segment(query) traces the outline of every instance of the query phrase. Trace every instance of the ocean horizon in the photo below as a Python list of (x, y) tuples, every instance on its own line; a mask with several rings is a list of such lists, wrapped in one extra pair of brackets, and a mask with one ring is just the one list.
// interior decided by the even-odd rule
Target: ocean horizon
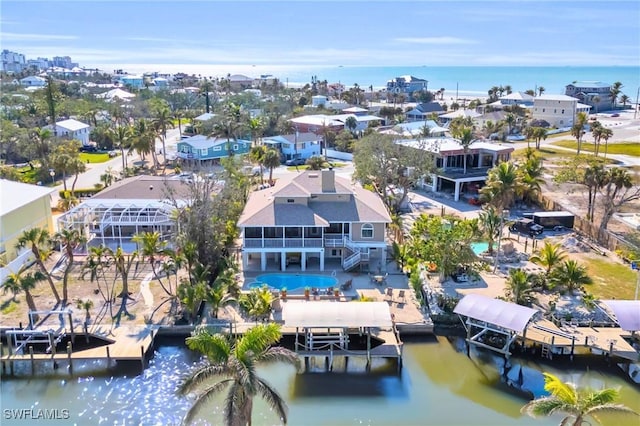
[(292, 87), (298, 87), (311, 82), (313, 75), (320, 81), (326, 80), (330, 83), (342, 83), (348, 88), (357, 83), (363, 90), (378, 89), (386, 86), (387, 81), (403, 75), (408, 75), (427, 80), (429, 90), (436, 91), (444, 87), (448, 96), (458, 91), (459, 95), (486, 96), (489, 89), (493, 86), (510, 85), (513, 91), (536, 90), (543, 86), (546, 94), (564, 94), (565, 86), (575, 81), (599, 81), (611, 84), (617, 81), (623, 83), (622, 92), (636, 102), (637, 91), (640, 86), (640, 67), (632, 66), (443, 66), (357, 66), (299, 65), (245, 65), (177, 64), (129, 64), (117, 66), (105, 65), (97, 67), (106, 71), (113, 69), (122, 69), (131, 73), (153, 72), (172, 73), (181, 72), (215, 78), (224, 77), (228, 74), (242, 74), (256, 79), (262, 75), (271, 75)]

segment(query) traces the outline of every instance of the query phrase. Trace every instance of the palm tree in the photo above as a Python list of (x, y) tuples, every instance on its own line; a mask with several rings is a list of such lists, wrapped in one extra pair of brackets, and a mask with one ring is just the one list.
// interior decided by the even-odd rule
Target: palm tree
[(607, 158), (608, 146), (608, 140), (613, 136), (613, 132), (612, 129), (608, 128), (603, 128), (599, 129), (599, 138), (605, 141), (605, 147), (604, 156), (605, 160)]
[(273, 184), (273, 170), (280, 165), (280, 155), (278, 151), (270, 147), (265, 153), (264, 158), (264, 166), (269, 169), (269, 184)]
[(494, 251), (494, 243), (499, 237), (500, 228), (503, 223), (500, 214), (498, 214), (494, 206), (490, 205), (483, 211), (479, 214), (479, 220), (483, 235), (483, 237), (487, 239), (488, 243), (488, 249), (489, 255), (493, 255)]
[(265, 126), (264, 120), (260, 117), (250, 117), (247, 121), (247, 127), (250, 131), (253, 144), (255, 146), (257, 145), (263, 134)]
[(459, 142), (463, 149), (463, 158), (464, 174), (468, 173), (467, 172), (467, 159), (469, 148), (473, 141), (473, 128), (469, 126), (456, 127), (456, 128), (452, 130), (452, 134)]
[(562, 285), (566, 286), (567, 290), (572, 291), (583, 285), (591, 284), (593, 281), (590, 276), (589, 276), (585, 267), (579, 264), (574, 260), (569, 260), (562, 263), (562, 264), (555, 268), (551, 275), (551, 283), (555, 285)]
[(166, 148), (165, 144), (167, 129), (170, 128), (175, 128), (171, 118), (171, 113), (168, 107), (162, 106), (155, 111), (155, 117), (152, 122), (155, 128), (157, 133), (161, 136), (162, 146), (163, 147), (162, 154), (165, 159), (164, 163), (166, 164)]
[(204, 353), (208, 362), (191, 374), (179, 388), (179, 393), (185, 395), (199, 388), (203, 384), (214, 378), (222, 379), (200, 392), (184, 419), (183, 424), (191, 424), (198, 410), (212, 397), (228, 389), (224, 405), (224, 424), (231, 426), (242, 426), (251, 425), (253, 398), (258, 395), (265, 400), (283, 423), (287, 424), (287, 407), (283, 399), (271, 385), (257, 375), (255, 366), (260, 363), (285, 362), (297, 366), (298, 362), (296, 353), (282, 347), (274, 346), (281, 338), (279, 325), (272, 323), (264, 325), (259, 325), (250, 329), (235, 342), (226, 336), (220, 334), (212, 335), (206, 328), (199, 328), (186, 340), (188, 348)]
[(171, 282), (169, 279), (167, 288), (159, 275), (156, 261), (158, 256), (162, 256), (169, 255), (171, 251), (167, 249), (168, 241), (163, 241), (159, 232), (156, 231), (152, 232), (144, 232), (135, 234), (132, 238), (131, 241), (137, 244), (139, 248), (138, 252), (142, 256), (147, 258), (152, 270), (154, 277), (159, 283), (168, 296), (173, 296), (175, 295), (171, 287)]
[(625, 94), (622, 94), (620, 98), (620, 101), (623, 105), (623, 107), (626, 107), (626, 104), (631, 101), (630, 97)]
[(521, 411), (531, 417), (548, 416), (558, 413), (564, 413), (568, 415), (559, 423), (563, 426), (582, 426), (590, 423), (586, 421), (585, 416), (594, 419), (597, 423), (601, 423), (597, 416), (601, 413), (622, 413), (636, 416), (640, 415), (626, 406), (614, 403), (619, 395), (617, 389), (607, 388), (597, 391), (590, 389), (578, 390), (575, 385), (563, 382), (557, 377), (549, 373), (544, 373), (545, 383), (544, 389), (551, 394), (550, 396), (538, 398), (525, 405)]
[(594, 105), (595, 109), (595, 113), (597, 116), (598, 110), (598, 106), (601, 100), (601, 98), (597, 95), (592, 98), (592, 102)]
[(508, 127), (508, 134), (511, 134), (513, 125), (515, 125), (515, 124), (517, 120), (515, 114), (511, 113), (508, 113), (505, 117), (505, 121)]
[(264, 159), (266, 154), (267, 148), (263, 145), (255, 145), (250, 149), (249, 156), (252, 162), (258, 165), (260, 169), (261, 184), (264, 183), (263, 175)]
[(616, 109), (617, 98), (621, 92), (621, 89), (623, 86), (621, 82), (614, 82), (610, 89), (610, 93), (612, 101), (613, 109)]
[(576, 120), (575, 124), (571, 127), (571, 135), (575, 137), (577, 141), (577, 155), (579, 155), (581, 150), (582, 140), (582, 136), (585, 134), (584, 127), (587, 122), (588, 118), (586, 112), (579, 112), (576, 116)]
[(129, 125), (124, 126), (118, 126), (114, 128), (110, 128), (108, 132), (112, 139), (117, 142), (120, 148), (122, 158), (123, 172), (127, 169), (127, 162), (125, 152), (125, 148), (129, 148), (130, 145), (134, 136), (133, 128)]
[(501, 211), (511, 206), (517, 194), (522, 193), (522, 187), (520, 175), (516, 166), (510, 162), (503, 162), (489, 170), (486, 185), (480, 191), (481, 196), (487, 201), (495, 207), (497, 211)]
[(345, 121), (344, 123), (347, 128), (353, 133), (357, 127), (357, 119), (353, 116), (349, 116)]
[(36, 128), (29, 133), (29, 139), (32, 144), (32, 148), (34, 155), (35, 159), (38, 159), (45, 169), (49, 163), (48, 159), (51, 149), (50, 139), (54, 138), (53, 137), (53, 133), (48, 129), (44, 128)]
[(62, 298), (64, 306), (68, 300), (68, 278), (73, 266), (74, 258), (74, 250), (79, 246), (86, 243), (86, 238), (76, 229), (64, 229), (54, 234), (54, 241), (57, 241), (64, 250), (67, 261), (63, 276), (63, 294)]
[(155, 141), (156, 135), (155, 131), (147, 119), (142, 118), (135, 123), (133, 132), (134, 134), (130, 150), (135, 150), (141, 157), (144, 161), (146, 154), (151, 154), (152, 156), (154, 167), (156, 167), (158, 162), (155, 155)]
[(184, 111), (180, 110), (174, 110), (171, 116), (172, 120), (174, 120), (177, 122), (179, 131), (179, 137), (183, 136), (182, 135), (182, 130), (181, 125), (182, 120), (186, 115)]
[(544, 182), (542, 161), (540, 157), (534, 155), (534, 151), (527, 150), (527, 158), (524, 164), (519, 167), (521, 173), (522, 195), (524, 200), (535, 202), (537, 196), (541, 191), (541, 186)]
[(543, 93), (544, 93), (546, 89), (542, 86), (538, 87), (538, 93), (540, 97)]
[(321, 170), (323, 166), (325, 161), (323, 157), (317, 156), (312, 156), (306, 160), (306, 164), (310, 170)]
[(587, 217), (592, 223), (594, 220), (595, 204), (596, 202), (597, 192), (605, 183), (605, 171), (604, 166), (600, 163), (592, 163), (585, 169), (582, 183), (588, 188), (588, 196)]
[(48, 230), (41, 228), (32, 228), (24, 231), (20, 236), (16, 245), (16, 249), (20, 250), (28, 246), (35, 257), (35, 261), (48, 281), (57, 303), (60, 303), (61, 299), (58, 293), (52, 278), (45, 266), (44, 262), (50, 255), (50, 236)]
[(137, 259), (138, 253), (134, 251), (133, 253), (125, 254), (121, 247), (116, 247), (118, 248), (114, 251), (109, 248), (104, 249), (107, 255), (112, 261), (116, 269), (116, 277), (119, 275), (122, 281), (122, 290), (119, 296), (122, 300), (121, 305), (117, 313), (113, 317), (118, 325), (122, 314), (129, 316), (130, 315), (126, 308), (127, 300), (131, 298), (128, 286), (129, 280), (129, 274), (132, 266)]
[(553, 268), (561, 262), (566, 258), (566, 252), (562, 249), (560, 244), (555, 244), (545, 241), (544, 246), (533, 256), (529, 260), (534, 263), (539, 264), (546, 267), (546, 276), (549, 276)]
[(527, 306), (531, 304), (532, 298), (531, 293), (533, 292), (532, 285), (532, 276), (519, 268), (513, 268), (509, 270), (509, 277), (506, 282), (505, 295), (509, 301), (520, 305)]
[[(27, 304), (30, 311), (37, 311), (37, 309), (31, 292), (35, 287), (37, 283), (46, 279), (46, 276), (39, 271), (24, 274), (28, 267), (22, 266), (17, 273), (10, 273), (3, 285), (3, 290), (4, 294), (10, 292), (13, 294), (13, 298), (15, 301), (15, 296), (24, 291)], [(33, 319), (37, 321), (37, 316)]]

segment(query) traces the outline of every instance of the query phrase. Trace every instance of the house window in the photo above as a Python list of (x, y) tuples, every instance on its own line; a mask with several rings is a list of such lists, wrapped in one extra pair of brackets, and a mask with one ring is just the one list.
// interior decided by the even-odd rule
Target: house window
[(543, 114), (545, 111), (544, 107), (542, 110)]
[(215, 151), (220, 151), (222, 150), (221, 146), (216, 146), (212, 149)]
[(287, 203), (295, 203), (295, 199), (287, 199)]
[(554, 109), (554, 114), (557, 113), (557, 109)]
[(200, 151), (200, 155), (202, 156), (206, 156), (208, 152), (208, 150), (206, 149), (201, 149)]
[(565, 111), (563, 108), (561, 111), (561, 114), (564, 114), (565, 112)]
[(361, 238), (366, 238), (368, 239), (373, 238), (374, 234), (374, 229), (373, 225), (369, 223), (366, 223), (362, 225), (361, 230)]
[(233, 146), (233, 150), (236, 151), (239, 149), (239, 145), (238, 144), (234, 144)]

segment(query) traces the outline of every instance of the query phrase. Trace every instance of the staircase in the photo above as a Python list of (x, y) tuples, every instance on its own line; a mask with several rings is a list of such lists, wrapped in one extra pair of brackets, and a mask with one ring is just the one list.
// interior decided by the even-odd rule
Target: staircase
[(351, 270), (359, 265), (363, 262), (369, 262), (369, 255), (368, 250), (364, 251), (358, 246), (348, 237), (344, 237), (343, 241), (344, 247), (350, 254), (343, 259), (342, 265), (344, 270), (347, 271)]

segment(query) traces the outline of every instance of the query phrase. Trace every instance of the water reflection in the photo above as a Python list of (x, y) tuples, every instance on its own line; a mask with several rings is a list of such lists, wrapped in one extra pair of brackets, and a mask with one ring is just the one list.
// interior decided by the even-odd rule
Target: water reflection
[[(487, 353), (477, 354), (470, 359), (456, 350), (461, 348), (461, 343), (440, 338), (426, 343), (409, 343), (404, 346), (404, 369), (398, 374), (394, 363), (375, 359), (371, 374), (366, 374), (364, 359), (350, 358), (348, 366), (339, 358), (334, 359), (333, 372), (325, 372), (324, 359), (320, 358), (311, 363), (311, 372), (299, 374), (287, 365), (272, 365), (260, 368), (260, 374), (284, 396), (289, 407), (289, 425), (468, 425), (558, 425), (560, 417), (536, 420), (521, 415), (519, 409), (527, 400), (526, 395), (515, 393), (508, 382), (522, 383), (524, 389), (535, 394), (542, 390), (542, 370), (558, 374), (561, 378), (597, 388), (622, 386), (622, 403), (640, 411), (640, 392), (611, 371), (555, 370), (552, 365), (541, 365), (532, 361), (516, 359), (503, 382), (500, 358)], [(3, 380), (1, 393), (3, 408), (68, 408), (71, 414), (70, 424), (86, 425), (113, 424), (171, 425), (179, 423), (190, 405), (189, 398), (176, 396), (175, 391), (180, 379), (198, 362), (199, 357), (181, 346), (161, 346), (143, 374), (138, 376), (138, 366), (131, 365), (121, 376), (98, 375), (82, 378), (70, 378), (63, 369), (48, 373), (44, 378), (29, 379), (29, 366), (21, 366), (28, 378)], [(257, 399), (254, 408), (254, 426), (278, 424), (278, 420), (265, 403)], [(205, 424), (220, 424), (222, 398), (215, 400), (201, 413)], [(630, 424), (628, 419), (609, 418), (608, 425)], [(25, 425), (29, 423), (2, 418), (2, 425)], [(88, 363), (82, 366), (85, 372), (98, 371), (99, 365)], [(66, 421), (39, 422), (38, 425), (62, 425)]]

